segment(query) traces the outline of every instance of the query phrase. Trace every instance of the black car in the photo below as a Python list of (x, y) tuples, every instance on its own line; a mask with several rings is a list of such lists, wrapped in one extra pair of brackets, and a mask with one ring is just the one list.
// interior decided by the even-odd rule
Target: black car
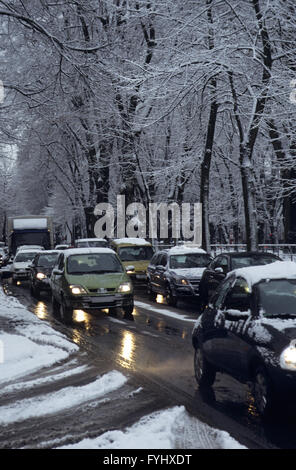
[(296, 390), (296, 263), (280, 261), (266, 266), (250, 267), (233, 271), (221, 284), (194, 326), (192, 337), (192, 341), (195, 352), (194, 360), (195, 377), (200, 387), (213, 385), (217, 371), (227, 373), (243, 383), (251, 383), (255, 404), (260, 414), (268, 415), (282, 399), (294, 398)]
[(55, 250), (45, 250), (38, 253), (34, 258), (31, 265), (29, 267), (29, 271), (30, 291), (33, 296), (38, 297), (41, 291), (50, 291), (49, 279), (54, 266), (61, 251)]
[(188, 298), (199, 299), (199, 285), (202, 274), (204, 270), (212, 258), (203, 249), (184, 247), (180, 246), (165, 250), (158, 251), (152, 258), (147, 270), (147, 287), (150, 298), (155, 300), (157, 294), (163, 295), (169, 305), (176, 306), (178, 298)]
[(266, 265), (282, 259), (272, 253), (264, 252), (228, 252), (226, 253), (222, 253), (215, 257), (204, 271), (200, 283), (200, 298), (203, 305), (206, 305), (218, 286), (228, 273), (232, 270), (249, 266)]

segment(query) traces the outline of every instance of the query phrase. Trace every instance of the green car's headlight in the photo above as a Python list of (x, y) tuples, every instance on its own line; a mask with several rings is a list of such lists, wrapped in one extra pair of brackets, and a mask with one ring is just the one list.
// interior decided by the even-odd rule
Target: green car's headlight
[(82, 286), (78, 285), (70, 285), (69, 287), (71, 291), (72, 294), (74, 295), (85, 294), (87, 293), (85, 289)]
[(118, 292), (123, 293), (127, 293), (131, 292), (132, 288), (132, 287), (131, 283), (127, 282), (126, 283), (122, 283), (118, 288)]

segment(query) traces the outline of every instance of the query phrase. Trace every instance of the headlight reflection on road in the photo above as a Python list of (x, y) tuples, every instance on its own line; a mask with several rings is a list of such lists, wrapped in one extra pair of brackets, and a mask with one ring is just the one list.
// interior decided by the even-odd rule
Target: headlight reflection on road
[(34, 310), (34, 312), (38, 318), (42, 320), (46, 318), (48, 314), (48, 312), (47, 307), (45, 303), (41, 301), (39, 301), (36, 306)]
[(130, 332), (126, 331), (123, 333), (123, 337), (121, 342), (120, 359), (119, 361), (121, 365), (122, 366), (129, 369), (133, 369), (135, 344), (135, 335)]

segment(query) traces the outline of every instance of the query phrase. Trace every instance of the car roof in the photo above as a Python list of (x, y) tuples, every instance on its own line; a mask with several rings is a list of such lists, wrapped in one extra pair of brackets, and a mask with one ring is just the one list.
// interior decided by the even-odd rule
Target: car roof
[(114, 239), (113, 238), (112, 243), (120, 245), (134, 245), (147, 246), (151, 246), (151, 243), (148, 241), (142, 238), (130, 237), (123, 237), (125, 238)]
[(103, 238), (83, 238), (81, 239), (76, 239), (75, 242), (80, 242), (95, 241), (102, 241), (107, 242), (107, 240)]
[(239, 277), (243, 277), (247, 282), (250, 287), (260, 282), (260, 281), (276, 279), (296, 279), (296, 263), (292, 261), (276, 261), (267, 265), (250, 266), (236, 269), (228, 273), (227, 278), (231, 276)]
[(72, 248), (64, 251), (60, 251), (66, 256), (64, 257), (68, 257), (72, 255), (87, 254), (97, 254), (95, 253), (104, 254), (102, 253), (109, 254), (115, 254), (114, 250), (110, 249), (111, 248), (99, 247), (86, 247), (84, 248)]
[(218, 256), (225, 255), (233, 257), (242, 257), (259, 256), (257, 255), (263, 256), (261, 255), (275, 257), (279, 258), (278, 255), (275, 254), (270, 252), (258, 251), (251, 251), (247, 252), (222, 252), (215, 256), (216, 259)]
[(196, 247), (192, 247), (184, 245), (185, 246), (176, 246), (169, 249), (168, 248), (168, 253), (169, 255), (174, 254), (193, 254), (191, 253), (198, 254), (206, 254), (208, 253), (204, 250), (200, 248)]
[[(46, 254), (44, 255), (49, 254), (56, 254), (54, 253), (60, 254), (61, 252), (61, 250), (55, 249), (51, 250), (40, 250), (39, 252), (40, 256), (42, 253), (42, 255)], [(33, 250), (28, 250), (31, 251)]]
[(32, 248), (34, 249), (29, 249), (19, 250), (17, 254), (17, 255), (21, 253), (23, 254), (24, 253), (44, 253), (44, 250), (39, 250)]

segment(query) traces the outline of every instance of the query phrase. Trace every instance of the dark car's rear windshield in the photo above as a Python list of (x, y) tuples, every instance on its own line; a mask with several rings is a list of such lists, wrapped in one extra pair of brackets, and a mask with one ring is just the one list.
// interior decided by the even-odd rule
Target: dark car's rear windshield
[(195, 253), (191, 253), (189, 254), (185, 254), (171, 255), (170, 258), (170, 268), (175, 269), (203, 267), (206, 267), (209, 263), (211, 259), (210, 255), (204, 254)]
[(279, 316), (292, 315), (296, 317), (296, 280), (282, 279), (284, 280), (270, 280), (266, 282), (261, 282), (257, 285), (259, 309), (264, 316)]
[(72, 255), (68, 257), (67, 264), (67, 270), (69, 274), (102, 273), (111, 272), (109, 273), (123, 272), (123, 268), (116, 255), (111, 253), (97, 253), (93, 254), (82, 254)]
[(275, 257), (277, 256), (256, 255), (252, 256), (243, 256), (241, 257), (237, 256), (232, 258), (232, 269), (236, 269), (251, 266), (265, 265), (276, 261), (280, 258)]
[(43, 254), (38, 257), (37, 266), (42, 267), (53, 267), (55, 264), (59, 255), (59, 253), (52, 253), (50, 254)]

